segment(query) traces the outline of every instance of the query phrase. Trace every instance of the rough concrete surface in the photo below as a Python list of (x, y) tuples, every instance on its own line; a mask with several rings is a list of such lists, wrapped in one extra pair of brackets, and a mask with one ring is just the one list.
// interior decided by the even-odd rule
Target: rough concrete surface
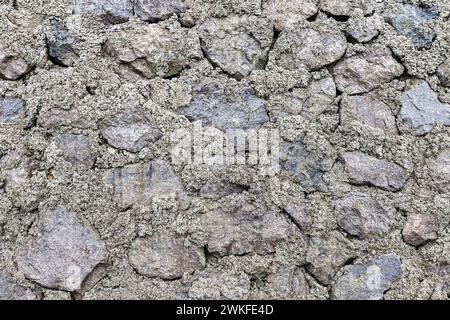
[[(450, 4), (448, 0), (153, 0), (0, 0), (0, 299), (436, 299), (448, 299), (450, 292)], [(262, 169), (256, 160), (219, 163), (216, 152), (205, 162), (180, 163), (173, 155), (175, 131), (188, 140), (202, 122), (205, 139), (186, 154), (214, 147), (213, 136), (235, 141), (229, 130), (272, 132), (271, 137), (279, 137), (269, 151), (273, 159), (279, 149), (278, 170)], [(239, 147), (248, 154), (254, 147), (250, 140)]]

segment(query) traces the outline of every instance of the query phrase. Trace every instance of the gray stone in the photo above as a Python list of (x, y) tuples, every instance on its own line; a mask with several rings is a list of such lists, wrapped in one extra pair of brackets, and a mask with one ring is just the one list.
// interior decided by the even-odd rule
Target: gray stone
[(311, 226), (312, 222), (310, 217), (304, 204), (302, 203), (289, 203), (284, 209), (285, 212), (296, 225), (303, 231), (308, 230)]
[(404, 241), (409, 244), (415, 246), (419, 246), (428, 242), (434, 240), (438, 238), (438, 233), (440, 230), (440, 226), (435, 216), (428, 214), (409, 214), (402, 233)]
[(447, 59), (446, 61), (439, 66), (436, 73), (442, 85), (446, 87), (450, 87), (450, 59)]
[(39, 125), (47, 129), (50, 129), (64, 126), (85, 129), (96, 126), (91, 120), (88, 114), (84, 113), (78, 107), (74, 107), (68, 110), (57, 108), (53, 108), (39, 113), (38, 121), (37, 121)]
[(266, 254), (274, 252), (277, 245), (288, 239), (290, 229), (289, 224), (285, 219), (282, 214), (271, 211), (263, 211), (250, 204), (246, 204), (241, 207), (228, 211), (217, 211), (206, 214), (205, 221), (209, 235), (207, 246), (208, 252), (219, 256), (232, 255), (241, 255), (251, 253)]
[(418, 48), (430, 48), (436, 36), (436, 32), (430, 27), (427, 24), (438, 17), (439, 13), (437, 6), (432, 6), (428, 7), (422, 6), (418, 6), (407, 4), (400, 4), (391, 9), (383, 13), (387, 22), (391, 24), (398, 33), (405, 36)]
[(398, 134), (398, 131), (395, 118), (389, 106), (372, 95), (364, 95), (362, 96), (347, 96), (342, 100), (340, 113), (342, 122), (346, 123), (354, 120), (364, 125), (381, 131), (386, 134)]
[(441, 125), (450, 126), (450, 105), (441, 102), (438, 97), (437, 93), (433, 91), (426, 81), (421, 80), (416, 82), (415, 86), (404, 94), (403, 105), (399, 115), (401, 120), (414, 130), (416, 135), (420, 136), (431, 132), (436, 125)]
[(225, 88), (221, 85), (214, 83), (201, 84), (194, 88), (193, 97), (189, 105), (180, 112), (191, 121), (197, 121), (201, 120), (203, 126), (211, 126), (224, 131), (228, 129), (241, 129), (245, 130), (252, 129), (257, 129), (263, 124), (269, 121), (269, 118), (263, 100), (256, 96), (250, 88), (243, 89), (239, 92), (239, 96), (231, 101), (225, 94)]
[(63, 66), (73, 66), (75, 62), (79, 59), (79, 52), (76, 48), (76, 45), (81, 41), (71, 34), (67, 28), (60, 19), (53, 18), (51, 21), (51, 32), (47, 37), (47, 41), (48, 53), (52, 61), (57, 64)]
[(367, 18), (363, 17), (350, 18), (348, 25), (345, 30), (348, 35), (353, 39), (360, 43), (367, 43), (369, 42), (379, 35), (379, 30), (377, 24), (379, 18), (375, 15)]
[(387, 48), (373, 48), (365, 52), (345, 59), (339, 62), (333, 69), (333, 73), (336, 84), (339, 90), (348, 94), (357, 94), (369, 92), (394, 79), (402, 75), (405, 69), (393, 56), (391, 50)]
[(96, 233), (90, 229), (85, 227), (79, 219), (72, 213), (63, 207), (59, 207), (53, 210), (48, 210), (41, 216), (38, 235), (30, 240), (29, 242), (20, 248), (17, 254), (16, 259), (19, 270), (29, 279), (36, 282), (45, 287), (55, 289), (69, 291), (76, 291), (81, 289), (84, 280), (94, 269), (98, 265), (106, 260), (106, 249)]
[(105, 173), (104, 180), (105, 184), (111, 188), (119, 208), (124, 210), (137, 205), (151, 205), (156, 198), (163, 197), (173, 197), (180, 208), (185, 208), (189, 205), (186, 193), (179, 177), (175, 175), (168, 163), (162, 160), (156, 160), (146, 164), (134, 164), (110, 170)]
[(428, 165), (433, 175), (436, 180), (435, 185), (439, 188), (443, 190), (447, 189), (450, 185), (450, 149), (446, 149), (441, 152), (437, 157), (433, 158), (428, 161)]
[(326, 285), (330, 284), (335, 273), (344, 265), (356, 257), (354, 245), (341, 234), (336, 231), (329, 232), (331, 233), (311, 237), (308, 249), (306, 255), (306, 268), (321, 284)]
[(266, 294), (261, 298), (270, 299), (280, 299), (287, 300), (285, 299), (293, 300), (306, 299), (309, 292), (308, 284), (304, 274), (301, 269), (295, 266), (277, 265), (274, 266), (271, 274), (266, 279), (263, 291)]
[(330, 15), (337, 17), (347, 17), (351, 15), (356, 8), (360, 5), (361, 1), (359, 0), (320, 0), (320, 9)]
[(200, 190), (199, 195), (204, 198), (215, 200), (225, 197), (232, 194), (241, 193), (248, 189), (243, 186), (227, 182), (223, 182), (213, 183), (205, 183)]
[(42, 298), (37, 293), (29, 289), (19, 285), (14, 282), (10, 277), (0, 273), (0, 300), (39, 300)]
[(203, 248), (196, 246), (182, 236), (170, 231), (163, 231), (146, 238), (139, 238), (134, 241), (129, 252), (129, 259), (131, 264), (136, 270), (140, 274), (151, 277), (157, 277), (166, 280), (171, 280), (181, 278), (184, 273), (191, 273), (197, 270), (203, 270), (206, 264), (206, 260)]
[(361, 264), (355, 264), (347, 267), (344, 274), (337, 279), (332, 291), (332, 299), (341, 300), (382, 300), (384, 292), (391, 288), (392, 284), (399, 280), (403, 272), (403, 267), (398, 256), (391, 254), (379, 256), (368, 262)]
[(405, 170), (398, 165), (387, 161), (378, 159), (360, 152), (346, 152), (343, 156), (347, 173), (348, 171), (350, 183), (361, 185), (368, 185), (373, 186), (390, 191), (397, 191), (403, 188), (408, 176)]
[(100, 122), (99, 126), (103, 137), (107, 140), (110, 145), (118, 149), (125, 150), (131, 152), (138, 152), (150, 146), (162, 137), (162, 133), (158, 128), (145, 110), (138, 108), (126, 108), (126, 109)]
[(15, 97), (10, 97), (6, 96), (2, 97), (0, 95), (0, 124), (12, 124), (18, 122), (26, 117), (26, 111), (23, 100), (19, 98)]
[(264, 2), (264, 11), (266, 15), (273, 23), (276, 29), (281, 31), (281, 30), (294, 28), (300, 22), (305, 20), (313, 16), (318, 13), (318, 8), (317, 4), (318, 0), (269, 0)]
[(186, 11), (187, 7), (184, 2), (184, 0), (136, 0), (134, 4), (134, 13), (144, 21), (152, 22), (156, 22), (168, 19), (174, 14), (179, 15)]
[(0, 78), (7, 80), (17, 80), (23, 77), (32, 70), (32, 66), (23, 58), (18, 54), (12, 51), (5, 46), (0, 45)]
[(390, 232), (394, 222), (393, 212), (385, 207), (379, 202), (373, 199), (369, 196), (362, 193), (353, 193), (340, 200), (336, 201), (336, 218), (337, 224), (349, 234), (364, 239), (375, 239), (380, 238)]
[(93, 153), (88, 137), (84, 135), (67, 133), (68, 134), (62, 134), (57, 137), (58, 146), (62, 152), (65, 159), (69, 162), (75, 165), (82, 165), (86, 167), (91, 168), (94, 163), (96, 158)]
[(131, 0), (75, 0), (74, 5), (73, 13), (76, 14), (87, 15), (91, 15), (98, 16), (104, 23), (109, 24), (115, 24), (124, 23), (128, 21), (133, 15), (133, 6)]
[(264, 69), (270, 47), (272, 43), (273, 33), (273, 29), (268, 19), (251, 16), (243, 16), (231, 15), (225, 18), (213, 18), (207, 21), (200, 27), (201, 45), (206, 56), (213, 65), (220, 68), (234, 78), (241, 79), (249, 75), (253, 69)]

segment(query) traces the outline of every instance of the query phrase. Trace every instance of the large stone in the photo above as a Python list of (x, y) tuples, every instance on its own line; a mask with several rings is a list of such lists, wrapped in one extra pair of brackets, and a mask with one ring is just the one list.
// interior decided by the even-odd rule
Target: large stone
[(314, 28), (297, 28), (281, 33), (271, 52), (270, 57), (273, 62), (287, 70), (295, 70), (305, 66), (311, 71), (320, 69), (341, 59), (345, 54), (347, 47), (347, 42), (345, 36), (340, 32), (324, 29), (319, 26)]
[(0, 124), (13, 124), (18, 122), (22, 120), (26, 117), (26, 111), (23, 100), (19, 98), (6, 96), (2, 97), (0, 95)]
[(0, 300), (39, 300), (42, 298), (37, 293), (29, 289), (19, 285), (14, 282), (10, 277), (0, 273)]
[(250, 204), (246, 204), (239, 208), (223, 211), (217, 211), (209, 213), (205, 216), (205, 221), (209, 235), (208, 240), (207, 249), (209, 253), (221, 256), (230, 255), (241, 255), (249, 253), (267, 254), (275, 251), (276, 247), (289, 237), (290, 226), (282, 214), (271, 211), (263, 211)]
[(403, 74), (404, 68), (393, 56), (391, 50), (387, 48), (373, 48), (365, 52), (345, 59), (338, 63), (333, 69), (333, 73), (336, 84), (339, 90), (348, 94), (358, 94), (371, 91)]
[(19, 270), (29, 279), (36, 282), (45, 287), (55, 289), (69, 291), (76, 291), (81, 289), (84, 280), (94, 269), (98, 265), (106, 260), (106, 249), (96, 233), (90, 229), (85, 227), (79, 219), (72, 213), (63, 207), (59, 207), (53, 210), (48, 210), (41, 216), (38, 234), (26, 244), (20, 248), (17, 254), (16, 259)]
[(381, 131), (386, 134), (398, 134), (395, 117), (388, 105), (371, 95), (364, 95), (362, 96), (347, 96), (342, 100), (340, 113), (342, 122), (345, 123), (349, 122), (353, 120), (367, 126)]
[(188, 29), (178, 27), (170, 30), (164, 28), (158, 24), (149, 24), (140, 26), (130, 32), (120, 31), (112, 34), (108, 39), (106, 43), (106, 48), (111, 54), (117, 58), (120, 63), (128, 65), (133, 70), (147, 78), (163, 77), (164, 78), (175, 76), (179, 74), (185, 69), (189, 68), (194, 62), (202, 58), (202, 54), (199, 41), (195, 33)]
[(354, 245), (341, 234), (336, 231), (329, 232), (331, 233), (311, 237), (306, 255), (306, 268), (321, 284), (326, 285), (330, 284), (335, 273), (344, 265), (356, 257)]
[(415, 246), (419, 246), (428, 242), (434, 240), (438, 238), (438, 233), (440, 230), (440, 226), (435, 216), (428, 214), (409, 214), (402, 233), (404, 241), (409, 244)]
[(182, 236), (170, 231), (163, 231), (146, 238), (138, 238), (132, 244), (129, 254), (129, 258), (130, 262), (137, 272), (143, 275), (151, 277), (158, 277), (165, 280), (171, 280), (181, 278), (184, 273), (191, 273), (197, 270), (205, 269), (206, 260), (203, 248), (196, 246), (187, 240)]
[(447, 59), (446, 61), (439, 66), (436, 73), (442, 85), (446, 87), (450, 87), (450, 59)]
[(441, 125), (450, 126), (450, 105), (441, 102), (438, 97), (437, 93), (432, 90), (430, 86), (426, 81), (419, 80), (412, 89), (408, 91), (404, 94), (403, 103), (400, 113), (400, 119), (403, 121), (414, 130), (416, 135), (423, 135), (432, 131), (436, 125)]
[(173, 14), (179, 15), (186, 11), (187, 7), (184, 2), (184, 0), (136, 0), (134, 4), (134, 13), (143, 20), (150, 22), (156, 22), (164, 20), (170, 18)]
[(76, 46), (80, 41), (80, 40), (71, 34), (67, 28), (60, 19), (55, 19), (55, 18), (51, 20), (51, 32), (47, 37), (47, 41), (48, 53), (52, 61), (57, 64), (63, 66), (73, 66), (75, 62), (79, 59), (79, 52)]
[(106, 119), (101, 121), (99, 126), (103, 137), (107, 140), (110, 145), (118, 149), (125, 150), (131, 152), (138, 152), (150, 146), (162, 137), (162, 132), (157, 127), (154, 122), (150, 117), (143, 109), (135, 108), (124, 108), (126, 109)]
[(360, 264), (356, 264), (346, 267), (345, 273), (338, 278), (332, 290), (331, 298), (338, 300), (382, 300), (384, 292), (390, 289), (393, 283), (400, 279), (403, 272), (403, 267), (399, 258), (393, 254), (379, 256), (368, 262)]
[(422, 6), (418, 6), (407, 4), (398, 4), (392, 9), (384, 12), (384, 15), (387, 22), (391, 24), (398, 33), (408, 38), (413, 44), (419, 48), (430, 48), (436, 36), (436, 32), (429, 26), (427, 24), (438, 17), (439, 13), (437, 6), (432, 6), (428, 7)]
[(248, 76), (253, 69), (264, 69), (270, 47), (272, 43), (273, 33), (273, 29), (268, 19), (251, 16), (243, 16), (231, 15), (225, 18), (213, 18), (207, 21), (200, 27), (201, 45), (206, 57), (210, 60), (213, 65), (217, 66), (230, 75), (238, 79)]
[(390, 191), (397, 191), (403, 188), (408, 176), (406, 172), (403, 168), (396, 164), (370, 156), (360, 152), (346, 152), (343, 156), (347, 173), (348, 171), (350, 183), (361, 185), (368, 185), (373, 186)]
[(108, 187), (111, 187), (116, 201), (120, 208), (124, 210), (137, 205), (151, 205), (156, 198), (167, 198), (171, 201), (175, 200), (180, 208), (186, 208), (188, 205), (187, 195), (179, 177), (175, 175), (168, 163), (162, 160), (156, 160), (146, 164), (133, 164), (107, 171), (104, 177), (104, 181)]
[(349, 234), (364, 239), (375, 239), (380, 238), (387, 234), (391, 230), (394, 221), (393, 212), (381, 204), (381, 203), (362, 193), (353, 193), (340, 200), (336, 201), (336, 218), (337, 224)]
[(318, 13), (318, 8), (317, 4), (318, 0), (269, 0), (264, 2), (264, 10), (267, 16), (273, 23), (276, 29), (279, 30), (290, 29), (294, 27), (299, 24), (299, 22), (303, 21), (313, 16)]
[(93, 154), (88, 137), (84, 135), (80, 134), (75, 134), (67, 133), (65, 134), (60, 134), (57, 138), (58, 145), (63, 154), (65, 160), (75, 165), (82, 165), (86, 167), (91, 168), (94, 163), (96, 158)]
[(32, 66), (21, 56), (5, 46), (0, 44), (0, 78), (7, 80), (16, 80), (20, 79), (32, 70)]
[(117, 24), (127, 22), (133, 15), (133, 6), (131, 0), (75, 0), (74, 5), (73, 13), (76, 14), (87, 15), (91, 15), (98, 16), (104, 23), (109, 24)]

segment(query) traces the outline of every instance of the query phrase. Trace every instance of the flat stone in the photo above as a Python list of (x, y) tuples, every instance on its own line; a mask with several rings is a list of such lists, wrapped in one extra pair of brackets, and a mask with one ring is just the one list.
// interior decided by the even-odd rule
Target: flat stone
[(16, 80), (20, 79), (24, 76), (31, 71), (32, 67), (27, 61), (18, 54), (12, 51), (5, 46), (0, 45), (0, 78), (7, 80)]
[(405, 69), (393, 56), (391, 50), (387, 48), (377, 48), (345, 59), (339, 62), (333, 69), (333, 73), (336, 84), (339, 90), (348, 94), (359, 94), (369, 92), (394, 79), (402, 75)]
[(201, 46), (206, 56), (213, 65), (218, 67), (231, 76), (236, 78), (241, 79), (249, 75), (253, 69), (263, 69), (267, 60), (267, 55), (271, 46), (273, 37), (273, 29), (269, 20), (264, 18), (259, 18), (252, 16), (243, 16), (231, 15), (225, 18), (213, 18), (205, 22), (200, 28)]
[(318, 0), (269, 0), (264, 2), (264, 11), (266, 15), (273, 23), (276, 29), (280, 31), (285, 29), (289, 29), (293, 28), (301, 22), (313, 16), (318, 13), (318, 8), (317, 4)]
[(81, 41), (79, 39), (71, 34), (67, 28), (60, 19), (53, 18), (51, 21), (51, 31), (49, 35), (47, 35), (47, 41), (48, 53), (52, 61), (57, 64), (66, 67), (74, 65), (79, 58), (79, 53), (75, 46)]
[(392, 284), (399, 280), (403, 272), (403, 267), (399, 257), (393, 254), (379, 256), (368, 262), (360, 264), (356, 264), (346, 267), (345, 273), (337, 279), (332, 291), (331, 299), (342, 300), (382, 300), (384, 292), (391, 288)]
[(203, 248), (196, 246), (187, 240), (182, 236), (170, 231), (163, 231), (146, 238), (139, 238), (134, 241), (129, 252), (129, 258), (130, 262), (137, 272), (143, 275), (151, 277), (157, 277), (166, 280), (171, 280), (181, 278), (184, 273), (191, 273), (195, 271), (204, 269), (206, 265), (206, 260)]
[(403, 188), (408, 176), (406, 172), (403, 168), (396, 164), (370, 156), (360, 152), (346, 152), (343, 156), (347, 173), (348, 171), (350, 183), (358, 185), (368, 185), (380, 188), (389, 191), (397, 191)]
[(134, 4), (134, 13), (143, 20), (146, 21), (155, 23), (169, 18), (173, 15), (179, 15), (187, 10), (187, 7), (183, 0), (136, 0)]
[(440, 228), (439, 222), (437, 220), (433, 215), (429, 214), (409, 214), (402, 233), (404, 241), (409, 244), (415, 246), (419, 246), (433, 240), (437, 239)]
[(59, 207), (53, 210), (47, 210), (41, 217), (37, 236), (29, 240), (29, 242), (20, 248), (16, 257), (17, 264), (20, 272), (24, 273), (27, 278), (47, 288), (69, 291), (76, 291), (81, 289), (83, 281), (94, 269), (98, 265), (106, 260), (106, 252), (105, 247), (95, 232), (90, 229), (85, 227), (79, 219), (72, 213), (63, 207)]
[(446, 87), (450, 87), (450, 59), (447, 59), (446, 61), (439, 66), (436, 73), (442, 85)]
[(18, 122), (26, 117), (26, 111), (23, 100), (19, 98), (15, 97), (4, 96), (0, 96), (0, 124), (13, 124)]
[(436, 125), (441, 125), (450, 126), (450, 105), (441, 102), (438, 97), (437, 93), (433, 91), (426, 81), (419, 80), (411, 90), (404, 93), (403, 104), (399, 115), (401, 120), (414, 130), (416, 135), (420, 136), (431, 132)]
[(336, 201), (336, 218), (337, 224), (349, 234), (364, 239), (375, 239), (383, 237), (390, 232), (394, 222), (394, 218), (391, 210), (389, 210), (379, 202), (373, 199), (369, 196), (362, 193), (352, 193), (342, 199)]
[(68, 133), (66, 134), (62, 134), (57, 137), (57, 141), (60, 149), (62, 152), (65, 159), (69, 162), (75, 165), (82, 165), (88, 168), (92, 167), (96, 159), (90, 146), (89, 137), (81, 134), (74, 134)]
[(98, 16), (104, 23), (109, 24), (118, 24), (127, 22), (133, 15), (133, 6), (131, 0), (75, 0), (74, 5), (73, 13), (76, 14), (87, 15), (91, 15)]
[(37, 293), (32, 290), (19, 285), (14, 282), (10, 277), (0, 273), (0, 300), (39, 300), (42, 298)]

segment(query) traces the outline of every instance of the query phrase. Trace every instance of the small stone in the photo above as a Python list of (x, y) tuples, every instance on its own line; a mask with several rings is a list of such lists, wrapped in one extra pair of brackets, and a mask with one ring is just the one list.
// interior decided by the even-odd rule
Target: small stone
[(400, 119), (406, 123), (410, 127), (414, 130), (416, 135), (420, 136), (431, 132), (436, 125), (441, 125), (450, 126), (450, 105), (441, 102), (438, 97), (437, 93), (433, 91), (427, 82), (422, 80), (418, 80), (412, 89), (408, 91), (404, 94), (403, 103), (400, 113)]
[(13, 282), (13, 281), (10, 277), (0, 273), (0, 300), (40, 300), (41, 298), (37, 293), (27, 288), (21, 286)]
[(398, 33), (407, 37), (416, 47), (429, 49), (431, 46), (436, 36), (436, 32), (427, 25), (438, 17), (439, 13), (437, 6), (432, 6), (428, 7), (422, 6), (418, 6), (407, 4), (399, 4), (393, 9), (385, 12), (384, 15), (387, 22), (393, 26)]
[(315, 15), (318, 11), (317, 0), (271, 0), (263, 2), (265, 6), (264, 9), (266, 15), (273, 23), (276, 29), (280, 31), (286, 29), (290, 29), (294, 27), (299, 24), (299, 22), (303, 21)]
[(156, 126), (153, 120), (146, 114), (144, 110), (136, 108), (126, 108), (124, 111), (120, 112), (105, 120), (101, 121), (99, 126), (103, 137), (107, 140), (110, 145), (118, 149), (136, 153), (141, 151), (142, 149), (150, 147), (154, 143), (162, 137), (162, 133)]
[(340, 113), (342, 122), (348, 122), (354, 120), (364, 125), (381, 131), (386, 134), (398, 134), (395, 117), (388, 105), (371, 95), (365, 95), (361, 96), (348, 96), (343, 99), (341, 103), (341, 111)]
[(428, 164), (436, 180), (437, 187), (444, 189), (450, 187), (450, 149), (446, 149), (441, 152), (436, 158), (430, 159)]
[(360, 152), (348, 152), (343, 155), (346, 170), (348, 173), (350, 182), (357, 185), (368, 185), (377, 187), (389, 191), (397, 191), (402, 189), (407, 179), (407, 174), (405, 170), (396, 164), (370, 156)]
[(195, 271), (204, 269), (206, 264), (206, 260), (203, 248), (196, 246), (187, 240), (182, 236), (170, 231), (163, 231), (146, 238), (138, 238), (132, 244), (129, 254), (129, 258), (130, 262), (137, 272), (143, 275), (151, 277), (157, 277), (166, 280), (171, 280), (181, 278), (184, 273), (191, 273)]
[(336, 231), (334, 231), (325, 235), (315, 236), (311, 237), (308, 249), (306, 254), (307, 270), (323, 285), (330, 285), (332, 278), (337, 271), (348, 262), (356, 257), (354, 245), (341, 234)]
[(200, 27), (201, 45), (206, 56), (214, 66), (217, 66), (230, 75), (238, 79), (242, 79), (250, 74), (252, 70), (264, 68), (273, 38), (273, 29), (268, 19), (251, 16), (243, 16), (231, 15), (225, 18), (213, 18), (207, 21)]
[(288, 239), (290, 227), (282, 214), (270, 211), (261, 211), (250, 204), (246, 204), (241, 207), (234, 210), (226, 211), (218, 211), (209, 213), (205, 218), (209, 235), (208, 240), (207, 249), (209, 253), (221, 256), (230, 255), (241, 255), (249, 253), (266, 254), (273, 253), (277, 245)]
[(378, 22), (378, 17), (374, 15), (368, 18), (362, 17), (351, 18), (348, 23), (348, 27), (346, 29), (346, 33), (353, 39), (360, 43), (367, 43), (369, 42), (379, 35)]
[(346, 267), (345, 273), (337, 279), (336, 283), (333, 287), (332, 292), (332, 299), (339, 300), (382, 300), (384, 292), (391, 288), (392, 284), (399, 280), (403, 272), (403, 267), (399, 258), (392, 253), (387, 255), (379, 256), (368, 262), (361, 264), (356, 264)]
[(409, 214), (402, 233), (405, 242), (416, 247), (438, 238), (438, 233), (440, 229), (440, 225), (434, 216), (429, 214)]
[(320, 27), (312, 28), (294, 29), (281, 33), (270, 54), (270, 60), (279, 66), (287, 70), (295, 70), (305, 66), (310, 71), (318, 70), (339, 60), (344, 56), (347, 48), (347, 42), (345, 36), (340, 32), (323, 29)]
[(312, 221), (307, 212), (304, 204), (300, 203), (289, 203), (284, 209), (285, 212), (300, 229), (304, 231), (309, 229), (311, 225)]
[(91, 168), (94, 163), (96, 158), (93, 154), (90, 146), (89, 139), (87, 136), (79, 134), (62, 134), (58, 136), (57, 141), (65, 159), (69, 162), (76, 165), (82, 165), (86, 167)]
[(7, 80), (16, 80), (20, 79), (30, 72), (33, 67), (19, 55), (9, 49), (5, 46), (0, 45), (0, 78)]
[(392, 211), (385, 208), (381, 203), (362, 193), (353, 193), (337, 201), (336, 204), (336, 218), (337, 224), (349, 234), (364, 239), (375, 239), (380, 238), (389, 233), (393, 225), (394, 219)]
[(47, 210), (41, 218), (38, 235), (32, 239), (25, 245), (19, 249), (16, 259), (19, 270), (29, 279), (45, 287), (55, 289), (69, 291), (76, 291), (81, 289), (84, 280), (93, 270), (98, 265), (106, 260), (106, 252), (105, 247), (95, 232), (83, 226), (80, 220), (72, 213), (63, 207), (59, 207), (53, 210)]
[(47, 41), (48, 53), (52, 61), (57, 64), (66, 67), (73, 66), (75, 62), (79, 59), (79, 52), (75, 47), (80, 41), (79, 39), (72, 35), (62, 21), (58, 19), (51, 19), (51, 33), (47, 37)]
[(446, 87), (450, 87), (450, 59), (448, 59), (442, 64), (441, 64), (437, 70), (437, 75), (442, 85)]
[(199, 195), (203, 198), (211, 199), (216, 200), (220, 199), (232, 194), (237, 194), (243, 192), (248, 189), (243, 186), (227, 182), (211, 183), (206, 183), (200, 190)]
[(0, 95), (0, 124), (13, 124), (18, 122), (26, 117), (26, 111), (23, 100), (19, 98), (15, 97), (10, 97), (6, 96), (2, 97)]
[(73, 13), (76, 14), (88, 15), (92, 15), (100, 17), (103, 22), (107, 24), (118, 24), (127, 22), (133, 15), (133, 6), (131, 0), (75, 0), (74, 8)]
[(339, 90), (348, 94), (359, 94), (369, 92), (394, 79), (402, 75), (405, 69), (393, 56), (391, 50), (387, 48), (372, 49), (364, 53), (347, 58), (338, 63), (333, 69), (333, 73), (336, 84)]
[(186, 11), (187, 7), (184, 2), (184, 0), (136, 0), (134, 4), (134, 13), (143, 20), (153, 23), (168, 19), (174, 14), (179, 15)]

